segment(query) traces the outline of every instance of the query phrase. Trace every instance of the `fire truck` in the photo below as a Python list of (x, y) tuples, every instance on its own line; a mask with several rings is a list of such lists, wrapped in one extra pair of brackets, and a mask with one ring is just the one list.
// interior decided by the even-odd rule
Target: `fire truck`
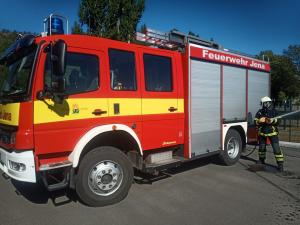
[(92, 206), (101, 206), (116, 203), (125, 198), (133, 182), (134, 170), (155, 174), (163, 170), (178, 166), (184, 162), (204, 157), (216, 155), (225, 165), (232, 165), (236, 163), (247, 143), (256, 137), (247, 137), (247, 133), (253, 125), (254, 116), (259, 107), (260, 98), (270, 93), (270, 66), (268, 62), (226, 49), (214, 42), (197, 37), (186, 35), (174, 30), (168, 33), (156, 32), (149, 28), (145, 34), (137, 33), (137, 43), (128, 43), (85, 35), (70, 35), (64, 32), (66, 26), (64, 17), (51, 14), (44, 22), (44, 31), (41, 36), (26, 35), (20, 38), (6, 50), (0, 59), (0, 167), (10, 178), (23, 182), (36, 182), (41, 179), (49, 191), (65, 188), (75, 189), (80, 199), (86, 204)]

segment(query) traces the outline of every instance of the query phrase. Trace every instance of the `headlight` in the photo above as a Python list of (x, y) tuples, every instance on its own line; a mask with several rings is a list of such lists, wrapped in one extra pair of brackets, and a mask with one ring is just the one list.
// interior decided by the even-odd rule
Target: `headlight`
[(16, 162), (9, 160), (9, 165), (11, 169), (19, 172), (22, 172), (26, 170), (26, 166), (25, 164)]

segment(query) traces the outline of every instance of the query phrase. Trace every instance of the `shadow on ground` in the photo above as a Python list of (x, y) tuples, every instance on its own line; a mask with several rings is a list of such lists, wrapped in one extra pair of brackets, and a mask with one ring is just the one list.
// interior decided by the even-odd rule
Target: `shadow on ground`
[(166, 179), (174, 175), (182, 173), (186, 171), (205, 166), (212, 163), (222, 166), (215, 157), (210, 157), (206, 158), (196, 159), (194, 160), (182, 163), (180, 166), (166, 170), (161, 172), (157, 175), (146, 174), (139, 171), (135, 171), (135, 182), (142, 185), (145, 184), (150, 184), (150, 185), (155, 182), (165, 179)]
[[(20, 196), (22, 196), (32, 203), (37, 204), (47, 204), (51, 200), (54, 206), (59, 206), (71, 203), (72, 202), (80, 202), (80, 201), (75, 191), (70, 189), (62, 190), (58, 191), (50, 192), (44, 187), (43, 183), (39, 177), (37, 184), (21, 182), (10, 179), (10, 181), (15, 188), (15, 193)], [(134, 182), (141, 185), (147, 184), (151, 184), (154, 182), (164, 179), (166, 179), (172, 176), (186, 171), (205, 166), (211, 163), (217, 163), (217, 161), (212, 157), (208, 158), (198, 159), (183, 163), (181, 166), (167, 170), (162, 172), (157, 175), (153, 175), (142, 173), (136, 170), (135, 173)]]
[(20, 196), (22, 196), (28, 200), (29, 201), (36, 204), (47, 204), (49, 200), (51, 200), (54, 206), (59, 206), (67, 204), (71, 202), (77, 202), (78, 200), (76, 193), (73, 190), (69, 189), (50, 192), (45, 188), (40, 180), (35, 184), (31, 183), (20, 182), (12, 179), (11, 182), (15, 188), (15, 193)]

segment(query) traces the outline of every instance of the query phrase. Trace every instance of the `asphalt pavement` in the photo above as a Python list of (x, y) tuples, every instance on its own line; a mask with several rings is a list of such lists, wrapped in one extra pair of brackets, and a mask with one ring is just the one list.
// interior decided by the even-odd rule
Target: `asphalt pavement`
[(263, 225), (276, 224), (281, 225), (300, 224), (300, 149), (283, 148), (286, 158), (286, 172), (280, 175), (276, 172), (274, 156), (268, 148), (267, 168), (258, 168), (255, 164), (256, 152), (248, 158), (241, 159), (236, 165), (229, 167), (216, 164), (212, 159), (202, 159), (187, 163), (180, 167), (166, 172), (158, 177), (153, 177), (137, 174), (135, 181), (126, 199), (119, 203), (111, 206), (96, 208), (88, 207), (79, 202), (75, 194), (69, 191), (66, 197), (64, 192), (48, 193), (42, 185), (21, 183), (9, 179), (4, 175), (0, 176), (0, 225), (14, 225), (18, 224), (27, 225), (70, 224), (90, 225), (100, 224), (107, 225), (197, 225), (250, 225), (259, 224)]

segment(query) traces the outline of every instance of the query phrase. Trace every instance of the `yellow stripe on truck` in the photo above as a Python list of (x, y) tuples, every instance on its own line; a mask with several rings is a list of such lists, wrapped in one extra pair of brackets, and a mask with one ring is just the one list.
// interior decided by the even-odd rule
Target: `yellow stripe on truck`
[[(57, 122), (71, 120), (95, 118), (104, 117), (123, 116), (146, 115), (156, 114), (179, 113), (184, 113), (184, 99), (152, 99), (130, 98), (97, 98), (87, 99), (79, 98), (77, 99), (67, 99), (61, 104), (54, 103), (52, 100), (40, 101), (34, 101), (34, 124), (48, 123), (53, 122)], [(107, 112), (99, 116), (95, 116), (92, 112), (96, 109), (100, 109)], [(172, 107), (179, 109), (174, 112), (170, 112), (168, 109)], [(117, 108), (119, 109), (119, 113), (115, 113)]]
[(20, 103), (9, 103), (7, 104), (0, 104), (0, 123), (2, 124), (9, 125), (18, 126), (19, 122), (19, 117)]
[(159, 114), (163, 114), (170, 113), (169, 108), (172, 107), (177, 108), (177, 111), (174, 111), (174, 113), (183, 113), (184, 111), (183, 103), (183, 99), (148, 99), (144, 98), (146, 99), (142, 99), (142, 103), (143, 107), (142, 108), (142, 114), (144, 115)]
[[(68, 99), (64, 100), (62, 104), (55, 103), (51, 100), (39, 101), (34, 101), (34, 124), (48, 123), (53, 122), (57, 122), (71, 120), (84, 119), (93, 118), (97, 117), (91, 113), (96, 109), (100, 109), (108, 112), (107, 106), (109, 105), (107, 103), (108, 99), (106, 98), (100, 99), (102, 98), (94, 98), (90, 99)], [(108, 115), (103, 113), (101, 117), (105, 117)]]
[[(109, 116), (124, 116), (141, 115), (142, 106), (141, 105), (141, 99), (139, 98), (110, 98), (108, 99), (109, 105)], [(117, 114), (115, 114), (115, 107), (119, 107), (119, 113)]]

